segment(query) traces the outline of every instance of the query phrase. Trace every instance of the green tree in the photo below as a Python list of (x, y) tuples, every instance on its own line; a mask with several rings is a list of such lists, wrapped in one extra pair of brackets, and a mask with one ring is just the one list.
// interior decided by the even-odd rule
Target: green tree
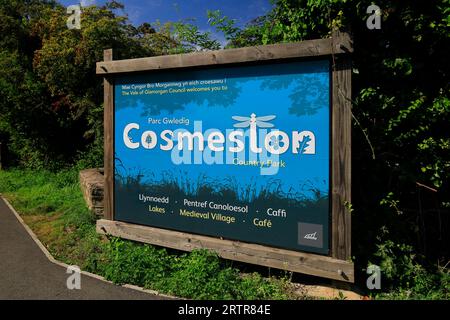
[(154, 27), (147, 22), (137, 27), (129, 23), (126, 17), (117, 13), (124, 7), (118, 1), (111, 1), (102, 6), (82, 7), (81, 29), (68, 29), (66, 23), (68, 16), (64, 7), (53, 1), (16, 0), (12, 1), (0, 0), (0, 57), (0, 85), (0, 139), (6, 141), (11, 152), (19, 164), (29, 167), (44, 167), (57, 169), (63, 166), (69, 166), (81, 159), (80, 166), (102, 166), (103, 156), (103, 100), (102, 79), (95, 75), (96, 62), (103, 60), (103, 49), (113, 48), (117, 59), (131, 58), (214, 49), (220, 48), (216, 40), (211, 40), (210, 34), (200, 32), (198, 28), (187, 22), (172, 22), (161, 25), (156, 22)]

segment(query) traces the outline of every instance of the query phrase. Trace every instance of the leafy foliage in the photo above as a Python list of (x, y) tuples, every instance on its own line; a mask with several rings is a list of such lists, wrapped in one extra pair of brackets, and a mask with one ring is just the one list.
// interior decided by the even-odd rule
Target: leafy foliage
[(241, 275), (238, 269), (221, 259), (215, 254), (202, 249), (189, 253), (183, 253), (115, 238), (105, 238), (96, 233), (95, 219), (85, 205), (78, 181), (78, 172), (75, 168), (54, 173), (46, 170), (16, 170), (0, 171), (0, 193), (8, 198), (21, 214), (25, 221), (56, 258), (72, 265), (78, 265), (81, 269), (101, 275), (117, 284), (133, 284), (186, 298), (203, 299), (287, 299), (293, 296), (285, 277), (275, 278), (264, 278), (258, 274)]
[(66, 25), (66, 8), (53, 1), (0, 0), (0, 7), (0, 49), (0, 139), (8, 145), (12, 160), (25, 167), (58, 169), (69, 166), (78, 161), (80, 167), (89, 166), (101, 166), (103, 157), (103, 94), (101, 78), (95, 76), (96, 62), (103, 60), (103, 50), (112, 47), (117, 54), (116, 59), (131, 58), (220, 48), (218, 42), (210, 38), (210, 34), (200, 32), (198, 28), (189, 22), (180, 22), (160, 24), (156, 22), (154, 27), (147, 23), (137, 27), (130, 24), (126, 17), (118, 14), (123, 6), (116, 1), (108, 2), (102, 6), (82, 7), (81, 29), (68, 29)]
[(300, 143), (300, 147), (299, 149), (301, 154), (302, 154), (306, 152), (306, 148), (308, 148), (311, 141), (311, 139), (309, 135), (305, 135), (301, 141)]

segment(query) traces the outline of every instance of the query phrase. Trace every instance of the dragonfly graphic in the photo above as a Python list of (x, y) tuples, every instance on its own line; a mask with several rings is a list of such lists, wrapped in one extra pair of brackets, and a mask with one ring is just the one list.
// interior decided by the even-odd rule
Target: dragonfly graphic
[(234, 116), (231, 118), (233, 119), (240, 122), (241, 123), (234, 124), (235, 129), (236, 128), (243, 128), (250, 127), (251, 130), (254, 129), (256, 130), (257, 127), (264, 128), (270, 128), (274, 127), (274, 125), (270, 123), (266, 122), (272, 120), (276, 118), (276, 116), (274, 115), (265, 116), (261, 117), (257, 117), (256, 114), (252, 113), (250, 117)]
[(261, 117), (257, 117), (255, 113), (252, 113), (250, 117), (232, 116), (232, 119), (241, 122), (234, 124), (234, 128), (245, 128), (250, 127), (250, 145), (252, 152), (260, 153), (262, 149), (257, 147), (257, 128), (271, 128), (275, 126), (273, 124), (266, 122), (272, 120), (277, 117), (274, 115), (265, 116)]

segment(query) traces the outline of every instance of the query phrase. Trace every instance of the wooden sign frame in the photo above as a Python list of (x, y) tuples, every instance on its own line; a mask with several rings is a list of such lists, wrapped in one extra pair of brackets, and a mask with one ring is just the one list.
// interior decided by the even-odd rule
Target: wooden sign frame
[[(351, 61), (347, 55), (353, 51), (352, 41), (348, 34), (335, 32), (331, 38), (305, 41), (296, 43), (261, 46), (186, 54), (113, 61), (112, 49), (104, 50), (104, 61), (97, 63), (97, 75), (104, 76), (104, 169), (105, 179), (104, 202), (104, 219), (97, 220), (97, 232), (107, 234), (127, 239), (187, 251), (202, 248), (214, 250), (223, 258), (317, 276), (348, 282), (354, 282), (354, 266), (351, 260), (351, 219), (348, 206), (351, 201)], [(211, 66), (225, 66), (276, 61), (299, 60), (312, 57), (327, 57), (332, 61), (331, 90), (331, 163), (331, 244), (329, 256), (288, 250), (262, 245), (229, 240), (127, 223), (114, 220), (114, 194), (113, 190), (114, 168), (113, 140), (114, 110), (114, 76), (138, 72), (152, 72), (172, 69), (190, 69)]]

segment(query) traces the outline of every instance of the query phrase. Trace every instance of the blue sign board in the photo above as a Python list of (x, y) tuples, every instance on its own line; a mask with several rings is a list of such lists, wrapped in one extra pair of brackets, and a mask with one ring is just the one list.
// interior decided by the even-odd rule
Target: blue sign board
[(114, 208), (116, 220), (167, 229), (199, 234), (293, 250), (329, 254), (330, 116), (330, 60), (316, 60), (202, 69), (171, 70), (117, 77), (115, 81), (114, 104)]

